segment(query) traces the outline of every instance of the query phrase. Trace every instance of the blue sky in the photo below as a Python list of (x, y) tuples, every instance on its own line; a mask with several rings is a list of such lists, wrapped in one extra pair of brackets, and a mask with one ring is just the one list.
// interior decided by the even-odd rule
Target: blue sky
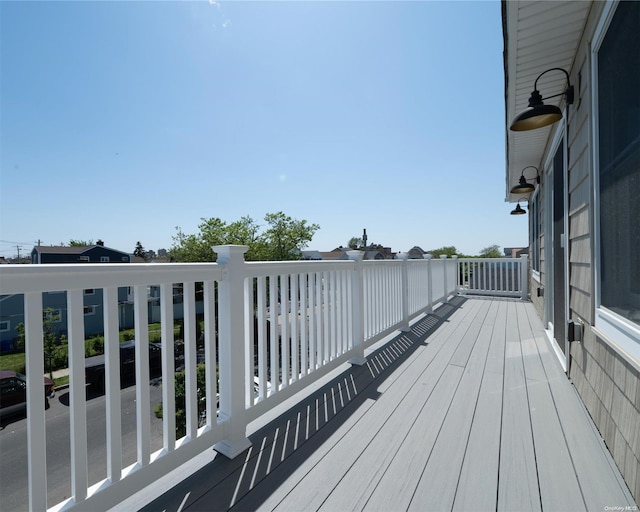
[(406, 251), (416, 244), (427, 250), (450, 244), (471, 255), (490, 245), (519, 246), (526, 244), (526, 218), (508, 215), (513, 206), (505, 202), (505, 125), (500, 2), (357, 1), (353, 2), (195, 2), (0, 2), (1, 61), (0, 148), (0, 256), (15, 256), (17, 244), (29, 252), (37, 239), (50, 246), (73, 239), (104, 240), (106, 246), (132, 252), (138, 239), (146, 249), (170, 248), (178, 225), (186, 233), (195, 233), (201, 218), (218, 217), (231, 223), (246, 214), (261, 222), (266, 213), (279, 211), (321, 225), (308, 249), (331, 250), (367, 230), (369, 241)]

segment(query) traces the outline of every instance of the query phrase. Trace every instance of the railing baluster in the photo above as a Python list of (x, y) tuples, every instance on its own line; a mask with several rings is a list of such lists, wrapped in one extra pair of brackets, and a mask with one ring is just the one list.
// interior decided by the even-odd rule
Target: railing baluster
[(255, 310), (257, 306), (254, 299), (254, 295), (257, 291), (257, 278), (249, 277), (243, 280), (244, 289), (243, 292), (244, 312), (243, 316), (244, 320), (244, 328), (245, 338), (243, 342), (246, 346), (246, 355), (244, 373), (244, 386), (243, 384), (245, 406), (248, 407), (254, 403), (253, 380), (256, 368), (255, 335), (254, 322), (256, 318)]
[(69, 384), (70, 400), (71, 477), (72, 493), (73, 498), (77, 503), (85, 500), (87, 495), (88, 479), (87, 438), (84, 361), (84, 315), (83, 290), (67, 290), (68, 337), (70, 380)]
[(281, 315), (281, 322), (282, 338), (281, 342), (282, 358), (282, 386), (283, 388), (288, 386), (290, 382), (290, 356), (289, 311), (289, 295), (290, 291), (289, 286), (289, 279), (287, 275), (280, 275), (281, 297), (280, 301)]
[[(209, 427), (217, 424), (217, 402), (218, 384), (216, 376), (217, 358), (216, 322), (215, 305), (216, 304), (215, 281), (203, 281), (204, 319), (205, 364), (206, 366), (205, 378), (206, 386), (206, 403), (207, 425)], [(171, 328), (170, 344), (171, 352), (168, 356), (173, 354), (173, 329)], [(173, 364), (171, 360), (171, 370), (169, 374), (173, 383)], [(173, 403), (174, 398), (172, 392), (171, 397)], [(169, 324), (173, 327), (173, 320)]]
[(120, 380), (120, 361), (119, 338), (118, 307), (118, 289), (114, 287), (103, 288), (104, 314), (104, 339), (105, 373), (106, 413), (107, 472), (107, 478), (112, 482), (120, 481), (122, 470), (121, 407)]
[(279, 390), (280, 376), (279, 345), (279, 317), (277, 296), (278, 288), (277, 276), (270, 275), (268, 279), (269, 289), (270, 336), (271, 366), (270, 378), (273, 392)]
[[(136, 340), (135, 345), (135, 367), (136, 389), (137, 451), (137, 462), (139, 467), (148, 465), (150, 460), (150, 426), (149, 353), (147, 285), (136, 285), (134, 289), (134, 324)], [(188, 293), (185, 285), (185, 295)]]
[(291, 337), (291, 375), (292, 382), (298, 381), (299, 375), (299, 348), (298, 325), (298, 276), (294, 273), (290, 275), (290, 284), (291, 296), (290, 305), (291, 311), (290, 315)]
[(304, 273), (299, 273), (300, 306), (300, 336), (301, 358), (301, 373), (303, 376), (308, 374), (309, 367), (308, 328), (308, 288), (307, 284), (308, 280), (308, 274)]
[(43, 305), (42, 292), (24, 294), (25, 336), (26, 340), (25, 349), (27, 384), (27, 423), (28, 451), (27, 455), (29, 486), (29, 507), (31, 512), (38, 512), (47, 508), (47, 475), (46, 452), (45, 401), (42, 376), (44, 375), (43, 340)]
[[(265, 399), (267, 390), (266, 386), (267, 376), (267, 354), (266, 323), (266, 277), (260, 276), (257, 280), (257, 322), (258, 330), (257, 334), (258, 344), (258, 373), (259, 391), (258, 400)], [(251, 335), (249, 344), (253, 345), (255, 337)], [(253, 371), (249, 374), (253, 377)]]
[(176, 433), (175, 408), (175, 387), (174, 334), (173, 291), (173, 283), (163, 283), (160, 287), (161, 338), (162, 363), (162, 401), (163, 423), (163, 447), (166, 452), (170, 452), (175, 449)]

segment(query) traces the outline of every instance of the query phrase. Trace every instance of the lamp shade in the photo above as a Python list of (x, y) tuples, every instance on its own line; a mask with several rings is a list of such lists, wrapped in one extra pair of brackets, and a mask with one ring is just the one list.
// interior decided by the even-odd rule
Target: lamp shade
[(539, 105), (529, 107), (515, 117), (512, 122), (510, 128), (513, 131), (526, 131), (548, 126), (562, 119), (562, 113), (559, 107), (552, 105), (546, 105), (542, 103)]
[(520, 204), (518, 203), (515, 209), (510, 212), (511, 215), (522, 215), (526, 214), (526, 212), (525, 210), (521, 208)]
[(535, 189), (534, 185), (527, 182), (523, 175), (521, 176), (518, 185), (515, 186), (509, 191), (513, 194), (525, 194), (533, 192)]

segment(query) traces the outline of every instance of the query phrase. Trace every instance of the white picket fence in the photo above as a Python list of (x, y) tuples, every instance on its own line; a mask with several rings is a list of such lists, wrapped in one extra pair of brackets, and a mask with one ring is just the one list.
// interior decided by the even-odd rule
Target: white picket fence
[[(43, 345), (43, 292), (66, 291), (67, 302), (70, 382), (69, 391), (72, 496), (50, 510), (102, 510), (112, 507), (212, 446), (232, 459), (248, 447), (247, 424), (345, 362), (364, 364), (365, 348), (396, 330), (408, 330), (411, 319), (430, 311), (459, 290), (466, 292), (522, 294), (527, 260), (507, 260), (518, 269), (512, 276), (510, 267), (491, 266), (484, 260), (442, 259), (362, 261), (362, 252), (350, 251), (350, 261), (244, 262), (245, 246), (217, 246), (218, 262), (209, 264), (120, 264), (9, 265), (0, 267), (0, 294), (24, 294), (29, 447), (28, 462), (30, 510), (47, 510), (46, 425), (42, 379), (44, 372)], [(89, 482), (84, 354), (83, 294), (84, 289), (102, 289), (105, 332), (105, 368), (107, 476), (100, 482)], [(129, 467), (122, 467), (122, 451), (117, 288), (132, 287), (134, 300), (137, 442), (137, 461)], [(163, 448), (153, 453), (150, 447), (150, 404), (147, 290), (150, 285), (160, 287), (162, 364)], [(176, 440), (173, 297), (173, 283), (184, 284), (184, 354), (186, 401), (186, 436)], [(204, 360), (206, 371), (206, 424), (199, 427), (197, 376), (196, 290), (201, 288), (204, 305)], [(508, 291), (494, 290), (496, 282), (505, 286)]]

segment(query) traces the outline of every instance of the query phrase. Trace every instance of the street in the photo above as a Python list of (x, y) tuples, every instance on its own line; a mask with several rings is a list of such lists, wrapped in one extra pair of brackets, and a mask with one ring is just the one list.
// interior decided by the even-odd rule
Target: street
[[(12, 417), (2, 417), (0, 424), (0, 508), (3, 512), (28, 510), (27, 435), (27, 424), (25, 415)], [(71, 491), (68, 390), (57, 391), (55, 398), (50, 399), (50, 407), (46, 412), (48, 507), (52, 506), (69, 497)], [(90, 486), (106, 477), (106, 457), (105, 396), (101, 395), (87, 400), (87, 421), (89, 480)], [(121, 390), (122, 412), (122, 428), (123, 468), (136, 462), (136, 420), (135, 385)], [(152, 453), (162, 447), (162, 421), (153, 415), (153, 408), (162, 400), (160, 379), (154, 379), (151, 386), (151, 449)]]

